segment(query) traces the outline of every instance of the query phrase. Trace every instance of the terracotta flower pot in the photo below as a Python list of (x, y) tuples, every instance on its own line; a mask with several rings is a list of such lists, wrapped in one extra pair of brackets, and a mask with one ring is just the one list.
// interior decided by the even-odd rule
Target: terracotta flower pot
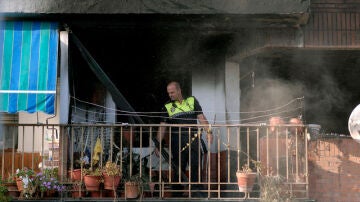
[(103, 175), (104, 183), (104, 189), (111, 190), (116, 190), (121, 180), (121, 176), (110, 176), (106, 174)]
[(138, 197), (140, 192), (139, 185), (138, 183), (134, 182), (126, 182), (125, 185), (125, 198), (129, 198), (133, 199)]
[(56, 192), (54, 191), (56, 190), (46, 190), (48, 191), (41, 192), (41, 198), (51, 198), (55, 197)]
[(23, 182), (21, 178), (17, 178), (16, 181), (16, 183), (18, 191), (20, 191), (20, 192), (24, 190), (23, 186)]
[(102, 196), (101, 192), (99, 191), (91, 191), (90, 194), (91, 197), (94, 198), (101, 198)]
[(6, 193), (10, 196), (14, 197), (18, 197), (20, 193), (19, 193), (18, 189), (17, 184), (16, 182), (12, 183), (5, 183), (3, 184), (7, 187), (8, 193)]
[(173, 194), (171, 186), (167, 185), (165, 185), (162, 192), (159, 194), (161, 194), (161, 198), (168, 198), (172, 197)]
[(103, 196), (107, 197), (116, 198), (117, 198), (118, 194), (117, 196), (116, 190), (104, 190), (103, 192)]
[(74, 191), (71, 193), (73, 198), (78, 198), (85, 197), (85, 191)]
[(100, 186), (101, 176), (95, 176), (89, 175), (85, 175), (84, 178), (84, 182), (87, 190), (90, 191), (98, 191)]
[(72, 192), (71, 193), (73, 198), (76, 198), (85, 197), (85, 191), (83, 190), (81, 190), (81, 186), (77, 184), (74, 184), (72, 190)]
[(71, 180), (76, 181), (81, 181), (81, 169), (75, 169), (71, 171), (68, 171), (69, 175)]
[(237, 181), (240, 193), (241, 192), (251, 192), (253, 188), (253, 186), (255, 182), (256, 177), (256, 173), (250, 173), (238, 172), (236, 173), (237, 179)]

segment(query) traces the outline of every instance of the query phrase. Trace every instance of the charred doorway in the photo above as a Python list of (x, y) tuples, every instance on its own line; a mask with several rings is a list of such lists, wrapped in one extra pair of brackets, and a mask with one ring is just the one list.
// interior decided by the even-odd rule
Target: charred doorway
[[(134, 109), (138, 112), (160, 112), (164, 103), (169, 99), (166, 90), (166, 86), (169, 81), (175, 80), (181, 82), (183, 94), (191, 96), (191, 76), (193, 70), (200, 67), (212, 68), (213, 64), (224, 63), (225, 54), (230, 38), (228, 34), (220, 31), (204, 29), (200, 26), (196, 26), (187, 22), (191, 17), (171, 16), (134, 17), (134, 20), (128, 17), (120, 17), (115, 20), (105, 17), (93, 21), (87, 20), (73, 23), (70, 27), (72, 31), (79, 39)], [(72, 88), (72, 96), (100, 105), (104, 104), (96, 98), (102, 97), (106, 86), (102, 86), (73, 43), (70, 40), (70, 66), (72, 74), (71, 82)], [(145, 123), (159, 123), (160, 119), (155, 113), (141, 117)], [(128, 117), (118, 113), (116, 122), (129, 122)], [(117, 110), (123, 110), (118, 105)]]

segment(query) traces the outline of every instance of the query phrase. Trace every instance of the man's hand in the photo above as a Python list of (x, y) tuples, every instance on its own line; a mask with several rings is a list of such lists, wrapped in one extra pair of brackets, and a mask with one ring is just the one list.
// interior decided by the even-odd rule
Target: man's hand
[(160, 152), (158, 148), (156, 147), (155, 146), (154, 151), (155, 155), (158, 157), (160, 157)]
[[(164, 137), (165, 132), (166, 128), (167, 127), (161, 126), (159, 127), (159, 131), (158, 131), (156, 139), (157, 139), (158, 145), (157, 144), (154, 150), (155, 153), (159, 158), (160, 154), (160, 148), (157, 147), (161, 147), (160, 146)], [(164, 122), (160, 122), (160, 124), (167, 124)]]
[(211, 129), (208, 129), (207, 132), (206, 136), (208, 137), (206, 137), (209, 144), (212, 144), (213, 140), (213, 137)]

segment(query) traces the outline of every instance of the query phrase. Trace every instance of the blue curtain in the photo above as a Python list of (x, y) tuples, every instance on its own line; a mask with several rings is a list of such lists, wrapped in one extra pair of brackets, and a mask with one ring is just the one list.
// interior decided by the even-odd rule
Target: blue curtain
[(13, 113), (20, 111), (25, 111), (31, 113), (42, 111), (48, 114), (54, 114), (55, 110), (56, 82), (57, 75), (58, 49), (59, 34), (58, 29), (58, 23), (50, 22), (20, 22), (6, 21), (0, 23), (0, 111), (4, 112)]

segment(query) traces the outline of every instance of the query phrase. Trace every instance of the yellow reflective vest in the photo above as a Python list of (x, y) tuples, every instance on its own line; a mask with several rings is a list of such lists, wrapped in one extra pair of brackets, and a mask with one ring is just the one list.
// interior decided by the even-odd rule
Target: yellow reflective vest
[(169, 117), (172, 117), (176, 115), (188, 112), (194, 111), (195, 98), (191, 96), (182, 101), (181, 105), (180, 102), (176, 101), (165, 104), (165, 107), (168, 113)]

